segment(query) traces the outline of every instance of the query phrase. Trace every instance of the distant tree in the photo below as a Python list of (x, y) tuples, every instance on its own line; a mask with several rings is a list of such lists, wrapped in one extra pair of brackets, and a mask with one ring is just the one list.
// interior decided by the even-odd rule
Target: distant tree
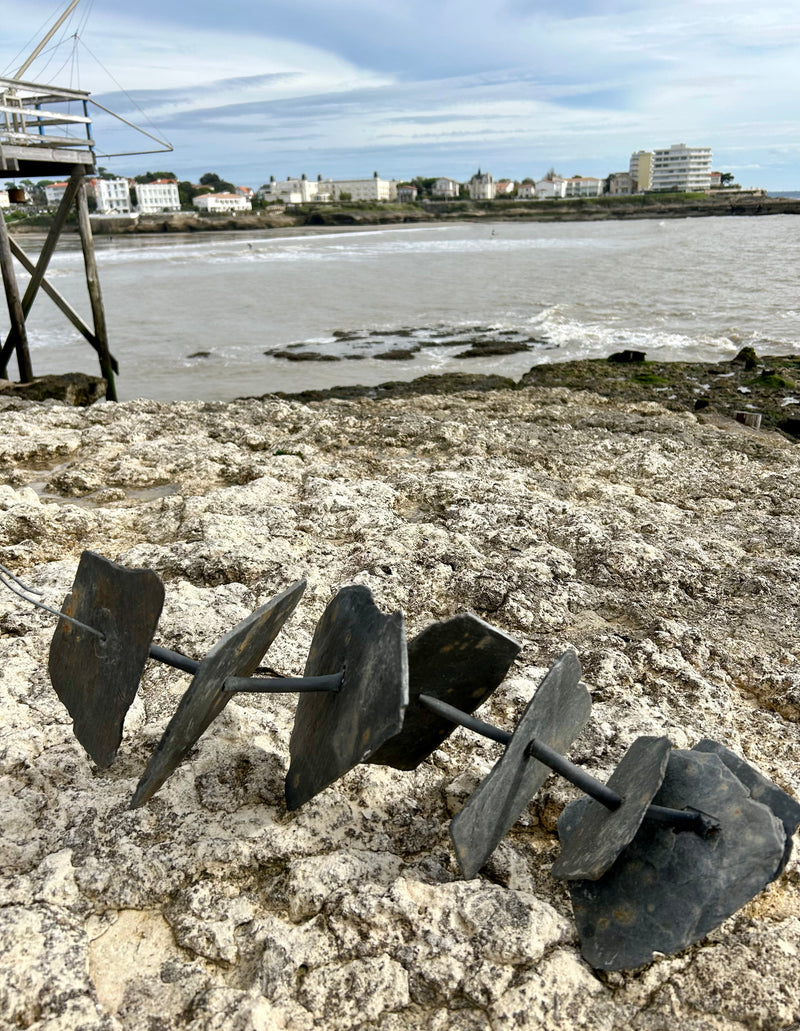
[(149, 171), (134, 177), (135, 182), (143, 184), (153, 182), (160, 179), (167, 179), (176, 180), (177, 178), (173, 171), (159, 171), (151, 172)]
[(217, 174), (209, 171), (200, 177), (199, 182), (202, 185), (208, 186), (216, 193), (234, 193), (236, 188), (232, 183), (224, 180)]
[(410, 184), (417, 188), (419, 197), (431, 197), (433, 186), (436, 181), (436, 177), (424, 177), (418, 176), (410, 180)]
[(521, 181), (521, 185), (532, 185), (534, 184), (534, 180), (530, 177), (526, 177)]
[(734, 182), (734, 174), (730, 172), (723, 172), (720, 176), (720, 185), (724, 187)]
[(196, 186), (190, 182), (185, 180), (178, 182), (178, 190), (181, 207), (186, 208), (191, 208), (194, 197), (200, 192)]
[(550, 167), (543, 177), (545, 180), (552, 181), (559, 176), (558, 175), (554, 167)]
[(352, 192), (342, 191), (339, 195), (338, 199), (341, 201), (352, 201)]

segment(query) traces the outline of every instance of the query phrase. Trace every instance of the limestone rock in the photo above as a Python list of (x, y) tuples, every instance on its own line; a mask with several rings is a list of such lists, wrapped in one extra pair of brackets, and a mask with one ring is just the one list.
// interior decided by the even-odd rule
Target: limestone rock
[[(548, 666), (570, 646), (577, 650), (595, 707), (570, 756), (604, 781), (638, 735), (666, 735), (678, 749), (716, 738), (800, 798), (797, 490), (800, 454), (786, 437), (700, 421), (694, 414), (558, 388), (481, 391), (379, 399), (95, 404), (85, 407), (0, 397), (0, 560), (59, 608), (86, 547), (124, 565), (154, 568), (167, 588), (155, 642), (199, 659), (241, 619), (296, 580), (308, 578), (306, 594), (268, 653), (270, 666), (288, 675), (301, 674), (317, 620), (340, 585), (366, 585), (383, 611), (404, 610), (408, 635), (467, 609), (521, 641), (523, 650), (507, 678), (476, 715), (510, 730)], [(149, 662), (112, 767), (99, 771), (82, 750), (46, 673), (54, 619), (3, 591), (0, 599), (0, 1025), (43, 1031), (132, 1031), (243, 1028), (487, 1031), (516, 1026), (766, 1031), (800, 1024), (800, 865), (796, 851), (779, 880), (698, 943), (633, 973), (598, 974), (581, 959), (567, 891), (549, 872), (558, 853), (555, 820), (575, 792), (551, 777), (475, 879), (459, 881), (447, 825), (501, 748), (458, 729), (414, 772), (360, 765), (293, 814), (282, 801), (296, 699), (286, 696), (236, 696), (150, 803), (132, 812), (128, 807), (137, 782), (191, 678)]]

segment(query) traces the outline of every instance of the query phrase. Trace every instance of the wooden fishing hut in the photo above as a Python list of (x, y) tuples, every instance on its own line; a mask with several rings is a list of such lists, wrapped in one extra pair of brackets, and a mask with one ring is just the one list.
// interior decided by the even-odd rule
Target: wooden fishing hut
[[(101, 372), (107, 383), (106, 395), (109, 400), (116, 400), (114, 375), (119, 368), (109, 350), (105, 316), (96, 263), (88, 206), (85, 177), (95, 172), (95, 147), (88, 110), (89, 92), (23, 81), (19, 78), (0, 78), (0, 174), (13, 178), (54, 178), (67, 183), (53, 222), (37, 259), (32, 260), (9, 233), (4, 219), (0, 213), (0, 261), (11, 326), (0, 351), (0, 378), (7, 378), (7, 367), (12, 354), (16, 353), (20, 382), (32, 382), (33, 376), (25, 321), (39, 291), (43, 290), (98, 354)], [(91, 329), (46, 278), (46, 270), (72, 208), (76, 210), (93, 323)], [(14, 258), (30, 276), (24, 295), (20, 295), (15, 272)]]

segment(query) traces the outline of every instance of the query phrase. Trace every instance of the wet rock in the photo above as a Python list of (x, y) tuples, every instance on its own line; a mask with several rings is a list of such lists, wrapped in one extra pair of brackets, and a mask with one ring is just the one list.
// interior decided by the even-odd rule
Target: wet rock
[(105, 378), (79, 373), (67, 373), (59, 375), (48, 375), (34, 378), (30, 383), (23, 383), (0, 380), (0, 395), (31, 401), (40, 401), (48, 399), (58, 400), (73, 406), (88, 406), (105, 397), (107, 385)]

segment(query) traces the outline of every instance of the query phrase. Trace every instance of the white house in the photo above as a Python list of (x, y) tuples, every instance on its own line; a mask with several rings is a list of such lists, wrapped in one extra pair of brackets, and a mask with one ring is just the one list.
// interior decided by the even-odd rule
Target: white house
[(208, 193), (195, 196), (192, 202), (194, 206), (209, 213), (232, 213), (252, 210), (252, 205), (249, 199), (237, 193)]
[(94, 179), (89, 181), (97, 203), (97, 213), (102, 214), (128, 214), (132, 212), (128, 179), (122, 178), (114, 179)]
[(67, 181), (53, 183), (44, 187), (47, 207), (58, 207), (69, 184)]
[(147, 184), (135, 183), (136, 206), (140, 214), (146, 214), (176, 211), (180, 211), (180, 202), (177, 181), (173, 180), (162, 179)]
[(566, 197), (566, 179), (556, 176), (555, 177), (542, 179), (535, 182), (535, 194), (537, 199), (554, 199)]
[(438, 177), (432, 185), (431, 190), (432, 197), (438, 199), (455, 199), (459, 197), (460, 193), (460, 182), (447, 177)]
[(471, 199), (476, 200), (490, 200), (495, 198), (496, 194), (495, 184), (492, 176), (489, 172), (483, 174), (479, 168), (477, 172), (469, 181), (469, 194)]
[[(278, 200), (286, 204), (301, 204), (320, 200), (320, 180), (309, 180), (305, 177), (297, 178), (288, 177), (284, 180), (277, 181), (271, 176), (269, 183), (265, 184), (259, 189), (258, 194), (266, 200)], [(331, 192), (327, 190), (322, 192)]]
[(604, 180), (594, 177), (576, 176), (565, 179), (564, 196), (568, 198), (576, 198), (595, 197), (600, 196), (603, 192)]
[(707, 147), (689, 147), (682, 143), (665, 148), (653, 150), (653, 160), (652, 179), (650, 189), (654, 191), (668, 191), (681, 192), (704, 191), (710, 190), (712, 150)]
[(536, 199), (536, 184), (532, 182), (528, 183), (523, 182), (519, 184), (517, 191), (517, 199), (528, 200)]

